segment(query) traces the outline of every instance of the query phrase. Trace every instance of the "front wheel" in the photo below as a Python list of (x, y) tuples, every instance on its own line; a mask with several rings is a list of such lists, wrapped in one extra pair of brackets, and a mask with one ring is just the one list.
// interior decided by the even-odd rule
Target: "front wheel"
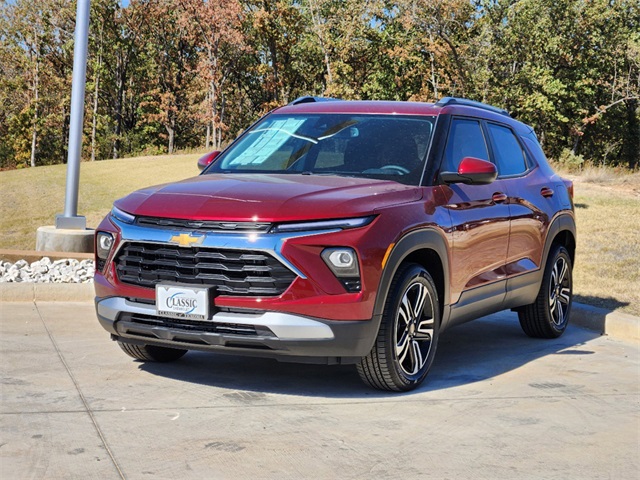
[(376, 341), (370, 353), (357, 365), (358, 373), (365, 383), (376, 389), (396, 391), (409, 391), (421, 384), (426, 376), (433, 362), (437, 345), (440, 321), (440, 309), (436, 287), (429, 273), (421, 265), (410, 263), (401, 266), (393, 279), (386, 300), (380, 327)]
[(552, 249), (549, 255), (543, 276), (541, 287), (535, 302), (522, 308), (518, 312), (519, 319), (522, 329), (528, 336), (536, 338), (556, 338), (562, 335), (568, 325), (572, 302), (572, 266), (571, 257), (565, 247), (559, 245)]
[(178, 349), (149, 345), (138, 345), (117, 341), (118, 344), (125, 353), (135, 359), (143, 361), (162, 362), (169, 362), (177, 360), (186, 354), (187, 350)]

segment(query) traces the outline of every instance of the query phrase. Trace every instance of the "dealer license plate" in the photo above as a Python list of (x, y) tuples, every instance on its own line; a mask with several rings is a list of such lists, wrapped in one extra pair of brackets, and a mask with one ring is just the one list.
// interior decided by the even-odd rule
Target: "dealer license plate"
[(195, 320), (208, 320), (210, 307), (210, 292), (208, 288), (189, 287), (160, 284), (156, 286), (156, 311), (159, 316)]

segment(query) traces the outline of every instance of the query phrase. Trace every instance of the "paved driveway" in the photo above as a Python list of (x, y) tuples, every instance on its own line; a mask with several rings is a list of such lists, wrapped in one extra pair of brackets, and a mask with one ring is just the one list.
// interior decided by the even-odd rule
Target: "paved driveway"
[(195, 478), (246, 479), (488, 478), (637, 479), (640, 474), (639, 346), (599, 336), (574, 326), (558, 341), (531, 340), (521, 333), (515, 314), (505, 312), (452, 330), (444, 335), (428, 382), (418, 391), (400, 395), (375, 392), (364, 387), (352, 367), (281, 364), (274, 361), (191, 352), (175, 364), (142, 364), (128, 358), (98, 325), (91, 303), (0, 303), (2, 398), (0, 414), (0, 477), (4, 479), (40, 478), (159, 479)]

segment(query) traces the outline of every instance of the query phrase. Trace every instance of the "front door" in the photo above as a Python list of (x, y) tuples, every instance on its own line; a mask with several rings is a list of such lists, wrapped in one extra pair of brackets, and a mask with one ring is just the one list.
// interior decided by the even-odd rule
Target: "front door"
[[(456, 184), (444, 186), (445, 192), (450, 199), (447, 206), (450, 213), (452, 224), (452, 231), (449, 237), (451, 254), (450, 267), (452, 318), (454, 324), (467, 319), (485, 307), (496, 310), (501, 306), (506, 292), (505, 269), (509, 240), (510, 218), (506, 186), (502, 180), (498, 180), (488, 185), (472, 185)], [(447, 143), (440, 171), (456, 171), (461, 160), (465, 157), (472, 157), (489, 160), (487, 144), (480, 121), (474, 119), (454, 117), (451, 122)]]

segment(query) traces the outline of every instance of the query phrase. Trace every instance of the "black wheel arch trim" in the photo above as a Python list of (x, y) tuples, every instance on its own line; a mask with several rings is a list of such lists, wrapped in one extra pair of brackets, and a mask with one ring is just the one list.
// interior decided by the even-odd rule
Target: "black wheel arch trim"
[[(554, 240), (556, 239), (558, 235), (564, 231), (568, 231), (573, 237), (574, 243), (577, 241), (575, 220), (572, 214), (566, 213), (559, 213), (552, 221), (547, 233), (542, 260), (541, 261), (541, 269), (543, 270), (546, 264), (550, 250)], [(572, 258), (576, 253), (570, 251)], [(573, 257), (572, 262), (574, 261)]]
[[(386, 298), (393, 278), (400, 265), (410, 254), (419, 250), (423, 250), (427, 249), (435, 251), (439, 257), (442, 265), (444, 291), (442, 294), (443, 301), (441, 307), (443, 312), (448, 309), (449, 289), (449, 261), (447, 243), (443, 233), (434, 228), (427, 228), (409, 232), (400, 239), (393, 248), (384, 267), (378, 288), (373, 313), (373, 317), (379, 322), (382, 315)], [(441, 321), (446, 317), (443, 313)]]
[[(572, 236), (575, 248), (576, 234), (576, 229), (574, 217), (567, 210), (556, 215), (549, 226), (545, 240), (543, 252), (539, 268), (523, 275), (512, 277), (507, 280), (507, 289), (505, 302), (505, 308), (509, 308), (517, 310), (526, 306), (535, 301), (542, 284), (544, 273), (554, 240), (563, 232), (567, 232)], [(570, 251), (570, 255), (575, 256), (575, 252)]]

